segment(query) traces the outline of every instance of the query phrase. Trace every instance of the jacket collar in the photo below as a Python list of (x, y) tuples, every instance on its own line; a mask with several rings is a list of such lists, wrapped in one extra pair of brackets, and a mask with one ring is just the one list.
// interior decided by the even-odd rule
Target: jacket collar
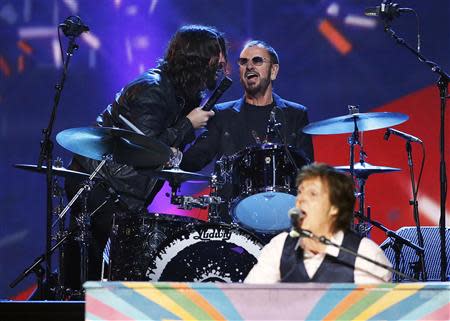
[[(241, 112), (240, 111), (245, 102), (245, 96), (244, 96), (235, 102), (232, 108), (237, 112)], [(279, 96), (275, 93), (272, 94), (276, 107), (282, 107), (280, 108), (286, 107), (286, 105), (280, 96)]]

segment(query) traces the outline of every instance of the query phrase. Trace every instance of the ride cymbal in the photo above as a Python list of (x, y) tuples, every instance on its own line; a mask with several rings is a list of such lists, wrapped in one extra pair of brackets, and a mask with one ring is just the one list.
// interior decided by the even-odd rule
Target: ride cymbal
[(387, 112), (374, 112), (370, 113), (356, 113), (348, 115), (331, 118), (311, 123), (303, 128), (303, 132), (309, 134), (323, 135), (324, 134), (334, 134), (351, 133), (355, 131), (355, 122), (358, 130), (359, 131), (367, 131), (394, 126), (404, 122), (410, 118), (406, 115), (401, 113)]

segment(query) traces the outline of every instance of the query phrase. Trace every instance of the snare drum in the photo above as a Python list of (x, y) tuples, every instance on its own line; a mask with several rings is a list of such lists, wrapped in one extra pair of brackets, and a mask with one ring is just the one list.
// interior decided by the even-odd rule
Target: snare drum
[(236, 226), (231, 225), (207, 223), (193, 226), (191, 230), (179, 233), (160, 246), (153, 262), (145, 275), (150, 281), (204, 282), (242, 282), (256, 262), (262, 247), (261, 242), (254, 236), (248, 232)]
[(168, 239), (172, 239), (173, 235), (181, 231), (190, 230), (193, 225), (201, 224), (199, 220), (189, 217), (164, 214), (139, 214), (141, 215), (114, 216), (110, 247), (109, 260), (109, 274), (108, 279), (112, 281), (122, 280), (135, 281), (141, 281), (146, 280), (145, 274), (149, 266), (154, 259), (158, 247)]
[[(284, 145), (274, 144), (265, 144), (248, 148), (234, 156), (232, 171), (232, 178), (234, 187), (231, 209), (232, 216), (241, 224), (255, 231), (269, 233), (277, 232), (289, 228), (290, 220), (287, 213), (289, 209), (295, 206), (296, 187), (295, 182), (297, 171), (286, 153)], [(288, 148), (298, 168), (300, 168), (307, 163), (306, 159), (293, 149)]]

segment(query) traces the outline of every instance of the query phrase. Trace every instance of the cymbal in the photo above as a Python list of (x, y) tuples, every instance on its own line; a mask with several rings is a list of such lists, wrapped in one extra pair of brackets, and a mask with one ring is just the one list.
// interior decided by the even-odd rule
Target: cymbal
[[(57, 176), (63, 177), (66, 178), (71, 177), (75, 177), (88, 178), (90, 175), (86, 173), (72, 170), (64, 168), (65, 167), (57, 167), (53, 166), (52, 169), (53, 173)], [(44, 164), (39, 170), (37, 165), (27, 164), (15, 164), (14, 167), (20, 169), (33, 172), (45, 174), (47, 168)]]
[(403, 123), (410, 118), (406, 115), (401, 113), (387, 112), (374, 112), (370, 113), (356, 113), (348, 115), (331, 118), (309, 124), (303, 128), (303, 132), (309, 134), (315, 134), (319, 135), (324, 134), (333, 134), (352, 133), (355, 128), (355, 120), (357, 125), (358, 131), (366, 131), (389, 127)]
[(112, 155), (113, 160), (118, 163), (131, 165), (141, 167), (155, 167), (164, 164), (169, 160), (171, 153), (170, 147), (153, 138), (123, 129), (104, 127), (82, 127), (63, 130), (57, 134), (56, 139), (59, 144), (63, 147), (74, 153), (96, 160), (101, 160), (108, 155)]
[(171, 182), (175, 182), (179, 183), (187, 181), (210, 181), (211, 177), (203, 174), (184, 171), (178, 168), (173, 168), (171, 169), (164, 169), (160, 171), (152, 171), (151, 174), (154, 177)]
[[(373, 174), (384, 173), (400, 171), (401, 169), (397, 168), (382, 166), (375, 166), (370, 164), (366, 162), (362, 164), (358, 162), (354, 164), (354, 175), (357, 177), (362, 178), (366, 178), (370, 175)], [(350, 172), (350, 166), (334, 166), (335, 170), (346, 172)]]

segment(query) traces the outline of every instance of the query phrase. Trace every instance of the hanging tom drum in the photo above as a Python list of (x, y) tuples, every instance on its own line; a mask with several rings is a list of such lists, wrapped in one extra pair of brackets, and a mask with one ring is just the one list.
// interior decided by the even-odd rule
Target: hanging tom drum
[(290, 228), (290, 220), (287, 213), (289, 209), (295, 206), (296, 187), (295, 182), (297, 170), (307, 163), (306, 158), (289, 146), (288, 148), (292, 159), (287, 155), (285, 145), (275, 144), (264, 144), (250, 147), (236, 154), (233, 158), (232, 174), (233, 188), (233, 197), (231, 203), (231, 211), (233, 218), (246, 227), (259, 232), (272, 233)]

